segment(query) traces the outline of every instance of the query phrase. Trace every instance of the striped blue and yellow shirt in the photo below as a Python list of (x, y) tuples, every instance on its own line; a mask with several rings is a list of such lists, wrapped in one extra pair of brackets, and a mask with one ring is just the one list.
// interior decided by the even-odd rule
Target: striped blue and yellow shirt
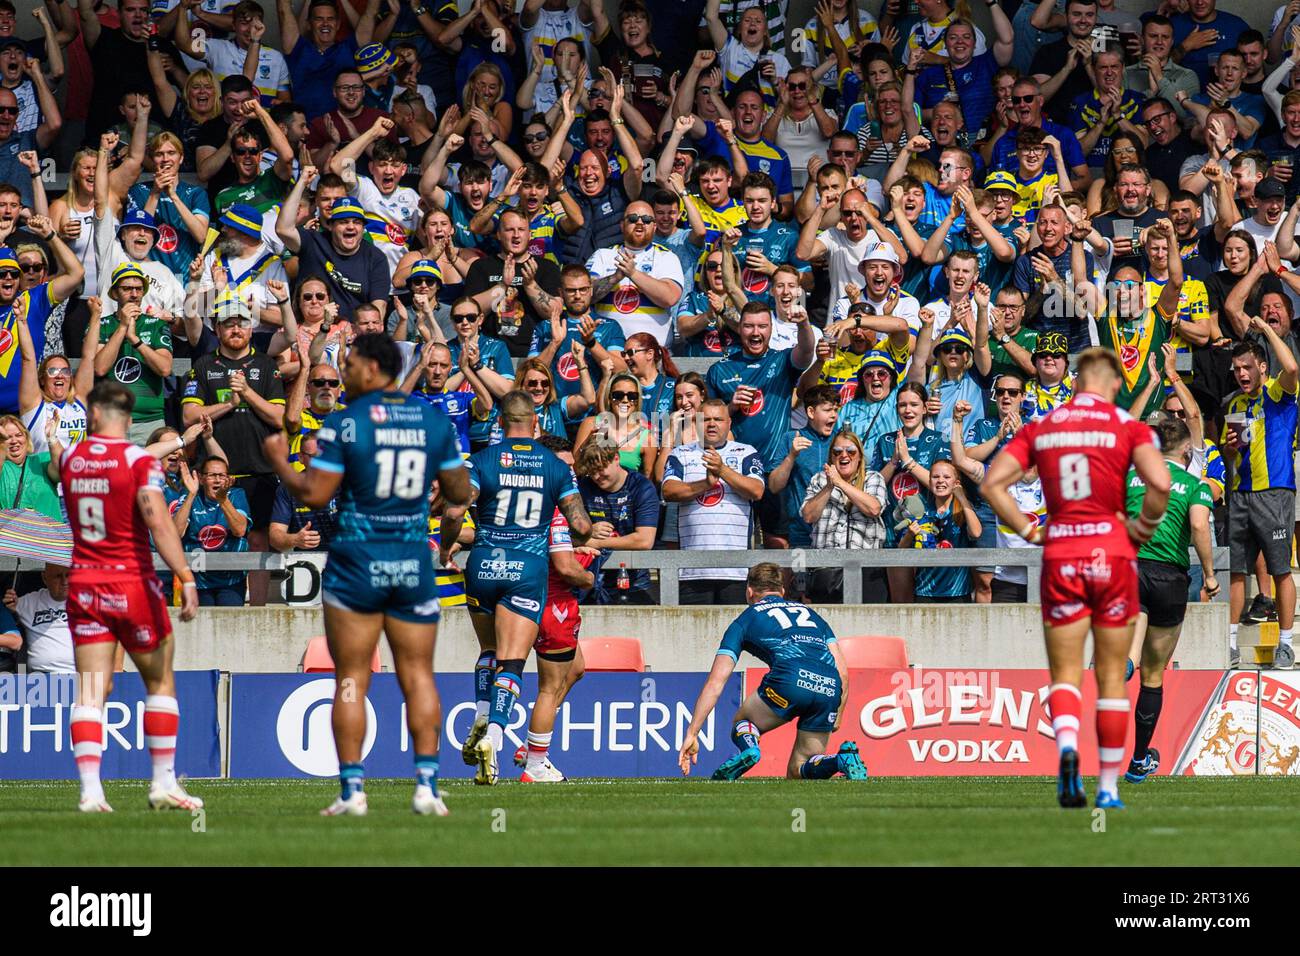
[[(691, 194), (686, 199), (693, 203), (700, 214), (706, 229), (705, 242), (706, 248), (717, 240), (720, 234), (728, 229), (737, 228), (749, 220), (743, 204), (729, 197), (721, 208), (714, 208), (699, 195)], [(683, 226), (689, 225), (684, 209), (680, 221)]]
[(1220, 444), (1226, 448), (1235, 465), (1231, 490), (1248, 492), (1276, 489), (1295, 489), (1294, 451), (1297, 429), (1297, 395), (1295, 387), (1288, 392), (1276, 376), (1266, 381), (1258, 393), (1253, 396), (1243, 393), (1236, 394), (1227, 402), (1226, 415), (1243, 414), (1247, 417), (1242, 436), (1245, 449), (1232, 448), (1229, 425), (1225, 422)]
[[(466, 605), (465, 590), (465, 579), (463, 571), (453, 568), (445, 568), (437, 564), (437, 557), (435, 553), (435, 575), (438, 591), (438, 599), (441, 607), (452, 607)], [(440, 542), (440, 516), (429, 516), (429, 547), (436, 552)], [(471, 514), (466, 512), (463, 527), (473, 529), (475, 525)]]

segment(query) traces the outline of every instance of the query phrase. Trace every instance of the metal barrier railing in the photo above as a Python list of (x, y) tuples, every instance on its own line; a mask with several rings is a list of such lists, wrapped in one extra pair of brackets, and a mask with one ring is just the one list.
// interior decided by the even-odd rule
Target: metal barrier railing
[[(748, 568), (763, 561), (800, 570), (843, 568), (843, 604), (862, 604), (862, 570), (866, 568), (1026, 567), (1030, 603), (1038, 595), (1043, 554), (1040, 548), (890, 549), (859, 551), (796, 548), (787, 550), (770, 549), (713, 551), (681, 550), (619, 551), (606, 563), (604, 571), (616, 570), (620, 563), (630, 570), (658, 570), (661, 606), (679, 605), (679, 570), (706, 568)], [(198, 571), (285, 571), (300, 552), (252, 552), (234, 553), (193, 551), (186, 554), (191, 568)], [(1229, 550), (1221, 546), (1213, 549), (1215, 572), (1226, 577), (1229, 566)], [(24, 558), (17, 562), (18, 570), (41, 570), (43, 563)], [(15, 570), (15, 558), (0, 556), (0, 572)], [(1222, 586), (1216, 601), (1227, 601), (1228, 588)], [(166, 570), (166, 566), (156, 554), (154, 560), (156, 570)], [(458, 564), (462, 566), (467, 556), (462, 554)]]

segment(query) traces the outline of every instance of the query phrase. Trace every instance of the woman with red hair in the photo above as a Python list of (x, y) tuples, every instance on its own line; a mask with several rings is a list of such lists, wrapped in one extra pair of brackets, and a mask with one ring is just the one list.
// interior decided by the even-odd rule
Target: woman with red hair
[(649, 421), (653, 432), (658, 435), (666, 428), (673, 410), (676, 385), (680, 373), (667, 352), (652, 334), (642, 331), (627, 337), (623, 351), (629, 371), (637, 380), (642, 392), (641, 411)]

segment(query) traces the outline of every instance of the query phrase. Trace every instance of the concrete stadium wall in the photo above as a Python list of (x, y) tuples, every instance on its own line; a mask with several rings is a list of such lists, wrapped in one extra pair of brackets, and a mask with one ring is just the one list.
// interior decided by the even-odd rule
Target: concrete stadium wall
[[(867, 634), (904, 636), (912, 665), (985, 669), (1046, 667), (1038, 605), (939, 606), (927, 605), (821, 606), (817, 608), (840, 636)], [(196, 621), (184, 625), (177, 620), (177, 669), (217, 669), (234, 672), (285, 672), (298, 670), (307, 641), (323, 631), (320, 608), (266, 608), (232, 609), (204, 608)], [(648, 666), (656, 671), (702, 671), (708, 668), (725, 628), (735, 618), (738, 608), (622, 608), (584, 608), (582, 632), (585, 636), (636, 636), (642, 641)], [(1226, 668), (1227, 604), (1191, 605), (1175, 660), (1184, 669)], [(467, 611), (455, 609), (443, 615), (435, 664), (439, 671), (464, 672), (471, 670), (478, 651)], [(380, 649), (386, 669), (392, 666), (387, 646)]]

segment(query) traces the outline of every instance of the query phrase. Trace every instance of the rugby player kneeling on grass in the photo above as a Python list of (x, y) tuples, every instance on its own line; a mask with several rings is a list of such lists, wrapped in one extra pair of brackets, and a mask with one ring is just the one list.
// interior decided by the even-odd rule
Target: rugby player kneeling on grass
[(707, 681), (696, 702), (693, 717), (679, 755), (679, 764), (685, 776), (698, 757), (698, 734), (714, 708), (743, 651), (748, 651), (771, 669), (757, 690), (742, 703), (733, 721), (732, 738), (740, 752), (723, 763), (713, 774), (713, 780), (736, 780), (760, 761), (760, 735), (798, 718), (798, 730), (787, 766), (787, 778), (827, 779), (841, 773), (852, 780), (866, 780), (867, 771), (854, 742), (845, 740), (834, 755), (825, 753), (830, 734), (838, 730), (848, 692), (848, 670), (831, 629), (821, 617), (805, 605), (785, 598), (781, 569), (773, 563), (760, 563), (750, 570), (747, 580), (747, 607), (726, 631)]

